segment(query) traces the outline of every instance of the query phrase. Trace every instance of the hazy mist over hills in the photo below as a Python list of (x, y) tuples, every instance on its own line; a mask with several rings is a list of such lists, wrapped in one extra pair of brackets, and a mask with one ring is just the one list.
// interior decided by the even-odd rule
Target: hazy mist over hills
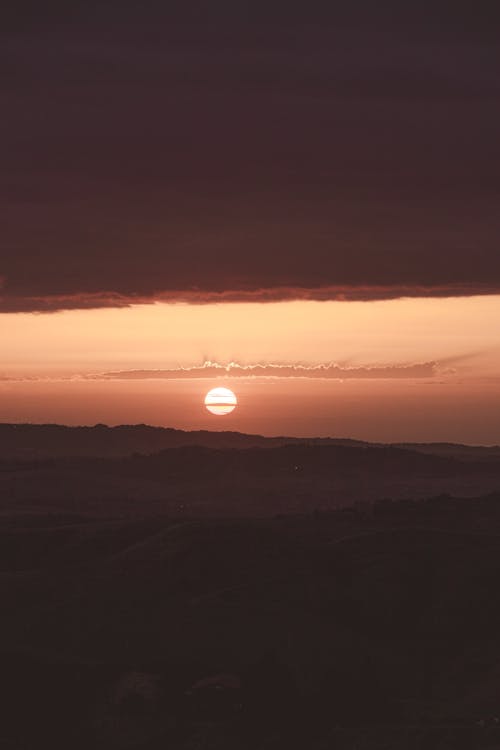
[[(170, 428), (155, 427), (142, 424), (111, 427), (101, 424), (91, 426), (71, 427), (53, 424), (16, 424), (0, 423), (0, 457), (5, 458), (42, 458), (70, 456), (107, 457), (127, 456), (133, 453), (151, 454), (165, 449), (186, 446), (200, 446), (216, 449), (272, 448), (292, 444), (309, 445), (360, 447), (373, 447), (381, 445), (345, 438), (289, 437), (285, 436), (267, 437), (228, 431), (187, 431)], [(442, 443), (420, 444), (404, 443), (393, 446), (431, 454), (452, 456), (465, 460), (486, 460), (500, 458), (500, 446), (471, 446)]]
[(188, 432), (137, 425), (116, 427), (67, 427), (56, 425), (17, 425), (1, 424), (0, 429), (0, 483), (4, 512), (37, 513), (40, 507), (65, 514), (74, 513), (102, 517), (109, 513), (121, 513), (135, 517), (156, 515), (181, 517), (248, 517), (330, 510), (359, 503), (370, 503), (384, 498), (409, 499), (448, 494), (460, 497), (475, 496), (497, 491), (500, 486), (500, 450), (496, 447), (474, 447), (446, 444), (405, 446), (370, 444), (352, 440), (332, 439), (271, 438), (228, 432)]

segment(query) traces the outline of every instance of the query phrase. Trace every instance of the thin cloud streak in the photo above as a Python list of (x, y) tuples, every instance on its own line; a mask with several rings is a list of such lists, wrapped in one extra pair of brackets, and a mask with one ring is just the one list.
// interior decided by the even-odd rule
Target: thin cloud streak
[(433, 361), (423, 363), (375, 366), (346, 367), (333, 363), (313, 365), (291, 364), (259, 364), (243, 365), (232, 362), (225, 365), (209, 361), (206, 361), (203, 365), (199, 366), (152, 370), (147, 369), (107, 372), (88, 376), (89, 379), (106, 380), (114, 380), (182, 379), (245, 378), (300, 378), (341, 380), (348, 379), (396, 379), (432, 377), (437, 374), (437, 362)]

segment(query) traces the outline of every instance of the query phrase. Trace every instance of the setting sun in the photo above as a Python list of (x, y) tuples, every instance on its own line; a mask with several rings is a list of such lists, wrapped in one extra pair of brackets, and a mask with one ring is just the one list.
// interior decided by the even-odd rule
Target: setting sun
[(234, 393), (230, 389), (222, 387), (218, 387), (210, 390), (205, 397), (205, 405), (208, 411), (215, 415), (225, 415), (231, 413), (235, 408), (237, 404), (237, 399)]

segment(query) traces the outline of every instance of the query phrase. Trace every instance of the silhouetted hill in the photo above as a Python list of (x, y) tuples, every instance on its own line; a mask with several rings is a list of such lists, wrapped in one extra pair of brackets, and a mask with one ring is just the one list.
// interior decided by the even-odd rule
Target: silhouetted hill
[(0, 459), (39, 459), (65, 457), (125, 457), (135, 453), (152, 454), (166, 449), (187, 446), (200, 446), (215, 449), (273, 448), (286, 445), (305, 445), (356, 447), (391, 447), (405, 449), (433, 455), (477, 461), (500, 459), (500, 446), (471, 446), (443, 443), (399, 443), (392, 446), (349, 439), (335, 438), (267, 437), (228, 431), (186, 431), (170, 428), (154, 427), (142, 424), (111, 427), (100, 424), (92, 426), (71, 427), (53, 424), (40, 425), (0, 423)]
[(102, 521), (61, 522), (48, 514), (33, 525), (16, 524), (12, 518), (0, 522), (0, 666), (6, 688), (2, 704), (2, 742), (6, 747), (29, 748), (40, 747), (115, 750), (131, 748), (191, 750), (198, 747), (228, 750), (327, 748), (464, 750), (499, 747), (500, 729), (496, 720), (500, 685), (499, 658), (500, 495), (462, 500), (439, 496), (418, 502), (378, 503), (369, 508), (257, 520), (123, 519), (118, 515)]
[(396, 499), (426, 497), (433, 494), (476, 495), (500, 490), (500, 460), (472, 461), (388, 446), (349, 446), (323, 442), (306, 444), (296, 443), (274, 447), (267, 442), (265, 448), (218, 449), (194, 445), (171, 448), (150, 455), (137, 453), (124, 457), (85, 457), (0, 460), (0, 492), (3, 499), (0, 508), (35, 513), (40, 504), (64, 515), (68, 512), (100, 517), (121, 508), (121, 513), (136, 516), (155, 514), (248, 517), (285, 513), (308, 512), (312, 509), (331, 509), (386, 497)]
[(485, 750), (500, 747), (500, 637), (500, 465), (495, 448), (438, 445), (388, 446), (338, 440), (306, 440), (208, 432), (188, 433), (142, 426), (67, 428), (54, 425), (0, 425), (0, 667), (4, 688), (0, 745), (18, 750), (44, 747), (79, 750), (165, 750), (257, 750), (322, 750), (326, 748), (372, 750)]
[(358, 447), (335, 444), (293, 444), (276, 447), (218, 450), (206, 447), (190, 446), (168, 450), (149, 456), (136, 455), (129, 458), (99, 464), (109, 468), (114, 465), (118, 471), (148, 476), (161, 475), (181, 475), (194, 465), (199, 476), (216, 475), (246, 474), (250, 476), (292, 474), (296, 476), (339, 476), (360, 473), (367, 475), (410, 475), (447, 476), (489, 472), (500, 477), (500, 460), (486, 465), (482, 462), (462, 461), (450, 456), (439, 456), (416, 451), (388, 446), (368, 446)]
[(394, 446), (429, 454), (448, 457), (453, 457), (465, 461), (495, 461), (500, 460), (500, 446), (473, 446), (451, 443), (396, 443)]
[(52, 424), (45, 425), (0, 423), (0, 457), (5, 459), (18, 458), (47, 458), (85, 456), (92, 457), (110, 457), (127, 456), (135, 453), (152, 454), (165, 449), (193, 445), (217, 449), (242, 449), (256, 447), (264, 448), (296, 443), (354, 445), (364, 445), (363, 441), (323, 438), (310, 439), (282, 437), (271, 438), (258, 435), (249, 435), (236, 432), (188, 431), (144, 425), (124, 425), (113, 427), (100, 424), (88, 427), (84, 426), (74, 427)]

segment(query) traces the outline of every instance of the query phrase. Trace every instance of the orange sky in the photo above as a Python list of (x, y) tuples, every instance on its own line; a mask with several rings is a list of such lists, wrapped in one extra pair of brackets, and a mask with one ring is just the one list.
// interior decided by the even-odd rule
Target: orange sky
[[(268, 434), (333, 435), (386, 440), (449, 440), (480, 443), (500, 442), (500, 332), (497, 325), (500, 296), (398, 300), (370, 302), (294, 302), (263, 304), (177, 305), (157, 304), (121, 309), (70, 311), (46, 315), (0, 314), (2, 349), (0, 369), (0, 421), (46, 421), (76, 424), (145, 422), (189, 429), (234, 429)], [(233, 362), (243, 367), (261, 364), (302, 365), (304, 377), (272, 377), (226, 378), (226, 374), (186, 380), (186, 371), (209, 360), (224, 365)], [(233, 414), (222, 418), (212, 417), (203, 409), (203, 396), (214, 385), (229, 385), (238, 395), (240, 404)], [(312, 378), (310, 368), (320, 364), (337, 366), (324, 378)], [(130, 370), (144, 371), (131, 379)]]

